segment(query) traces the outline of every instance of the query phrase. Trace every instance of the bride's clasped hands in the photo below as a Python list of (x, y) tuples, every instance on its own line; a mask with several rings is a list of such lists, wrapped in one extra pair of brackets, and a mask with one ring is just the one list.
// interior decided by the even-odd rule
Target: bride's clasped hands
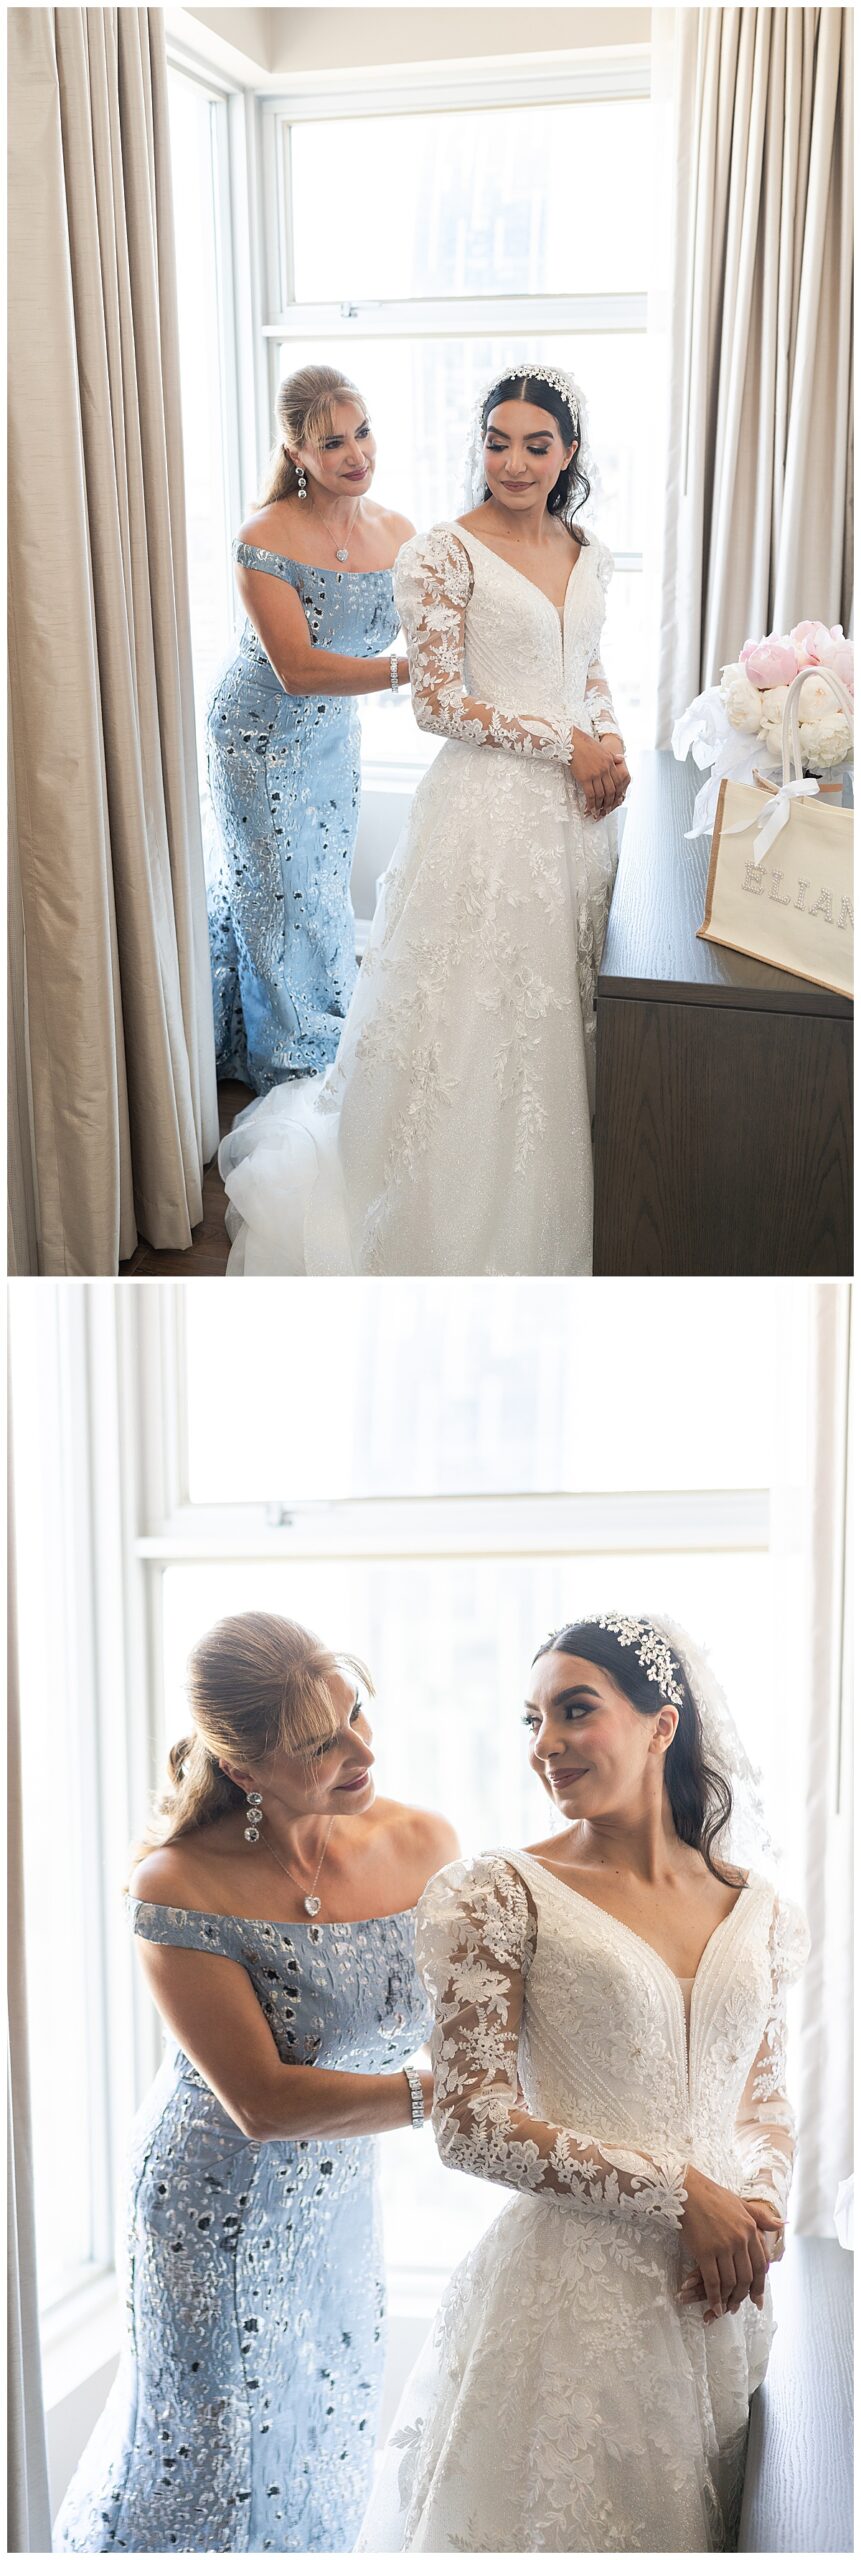
[(727, 2312), (736, 2313), (748, 2297), (759, 2311), (764, 2307), (764, 2287), (769, 2265), (782, 2251), (784, 2224), (776, 2209), (761, 2198), (742, 2198), (721, 2187), (690, 2162), (685, 2171), (687, 2198), (681, 2225), (681, 2238), (685, 2253), (695, 2264), (680, 2286), (678, 2298), (683, 2305), (704, 2300), (707, 2306), (704, 2317), (707, 2325)]
[(596, 738), (584, 731), (576, 730), (573, 735), (570, 762), (571, 773), (582, 794), (585, 814), (597, 818), (609, 814), (624, 801), (630, 782), (630, 776), (620, 739), (609, 734)]

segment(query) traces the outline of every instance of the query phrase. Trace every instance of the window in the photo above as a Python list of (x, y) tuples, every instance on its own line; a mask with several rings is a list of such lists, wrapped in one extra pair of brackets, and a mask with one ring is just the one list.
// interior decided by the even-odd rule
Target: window
[[(465, 1852), (547, 1830), (548, 1803), (528, 1770), (519, 1713), (532, 1654), (547, 1630), (581, 1608), (663, 1606), (704, 1637), (760, 1764), (778, 1837), (802, 1829), (794, 1782), (808, 1704), (798, 1691), (799, 1514), (807, 1479), (807, 1337), (812, 1294), (804, 1284), (664, 1282), (638, 1288), (635, 1331), (625, 1289), (586, 1294), (565, 1283), (393, 1283), (257, 1286), (252, 1329), (242, 1311), (182, 1283), (130, 1293), (66, 1282), (12, 1295), (13, 1390), (35, 2168), (40, 2286), (45, 2310), (86, 2289), (111, 2261), (129, 2123), (157, 2063), (160, 2033), (133, 1959), (120, 1897), (126, 1851), (185, 1719), (184, 1664), (193, 1639), (224, 1612), (262, 1605), (297, 1617), (370, 1662), (380, 1780), (386, 1793), (442, 1808), (456, 1818)], [(439, 2169), (431, 2140), (382, 2145), (388, 2255), (395, 2305), (425, 2307), (501, 2198)], [(56, 1984), (58, 1925), (62, 1932), (62, 1998), (46, 2006), (45, 1984)]]
[[(639, 1290), (636, 1333), (624, 1325), (625, 1294), (602, 1292), (585, 1312), (565, 1284), (420, 1284), (257, 1288), (254, 1329), (215, 1306), (184, 1322), (185, 1293), (159, 1293), (175, 1374), (179, 1436), (159, 1513), (138, 1548), (152, 1587), (162, 1754), (186, 1729), (183, 1666), (197, 1633), (223, 1613), (256, 1606), (285, 1612), (368, 1660), (376, 1688), (373, 1717), (382, 1790), (455, 1813), (465, 1853), (548, 1829), (548, 1803), (526, 1764), (519, 1713), (530, 1660), (545, 1632), (584, 1607), (662, 1605), (703, 1635), (765, 1772), (777, 1822), (787, 1787), (787, 1664), (780, 1644), (795, 1563), (787, 1519), (804, 1476), (807, 1292), (751, 1281), (728, 1293), (708, 1282)], [(475, 2182), (447, 2178), (426, 2143), (420, 2214), (416, 2212), (416, 2154), (395, 2141), (381, 2148), (388, 2254), (397, 2303), (425, 2304), (501, 2202)], [(156, 1372), (142, 1369), (142, 1428), (158, 1430)]]
[[(309, 361), (339, 361), (367, 398), (378, 441), (376, 492), (422, 527), (462, 511), (463, 448), (476, 391), (490, 372), (522, 354), (566, 367), (584, 387), (601, 486), (595, 520), (617, 556), (606, 633), (606, 657), (625, 738), (632, 748), (645, 739), (649, 709), (643, 694), (651, 603), (644, 581), (650, 482), (659, 430), (647, 378), (646, 308), (651, 202), (651, 122), (646, 65), (614, 62), (589, 77), (567, 74), (568, 91), (524, 104), (474, 102), (469, 82), (459, 103), (426, 112), (405, 96), (382, 113), (311, 102), (303, 109), (266, 102), (273, 253), (268, 283), (272, 399), (283, 374)], [(417, 730), (409, 707), (370, 698), (362, 705), (364, 760), (379, 772), (425, 764), (439, 742)], [(486, 66), (480, 95), (494, 94), (495, 65)], [(320, 170), (337, 169), (337, 187), (320, 188)]]

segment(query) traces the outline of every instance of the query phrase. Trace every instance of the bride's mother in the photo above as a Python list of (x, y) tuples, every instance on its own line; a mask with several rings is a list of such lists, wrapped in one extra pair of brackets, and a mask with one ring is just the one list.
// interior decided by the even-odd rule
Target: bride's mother
[(349, 884), (359, 816), (360, 736), (357, 697), (408, 682), (408, 662), (393, 651), (399, 625), (390, 572), (412, 525), (370, 497), (377, 452), (366, 405), (358, 390), (334, 367), (307, 366), (280, 385), (276, 407), (278, 433), (258, 511), (245, 522), (234, 545), (237, 585), (247, 617), (236, 655), (219, 680), (207, 714), (208, 775), (219, 840), (209, 895), (218, 1071), (263, 1093), (287, 1077), (322, 1073), (334, 1058), (356, 977), (355, 936)]
[(372, 2136), (421, 2122), (431, 2077), (408, 2064), (430, 2023), (414, 1960), (415, 1903), (457, 1842), (444, 1819), (376, 1796), (363, 1669), (283, 1618), (252, 1613), (224, 1620), (196, 1645), (188, 1672), (193, 1734), (170, 1753), (170, 1785), (131, 1879), (129, 1910), (145, 1974), (169, 2033), (165, 2060), (135, 2124), (128, 2222), (128, 2334), (118, 2377), (60, 2511), (56, 2550), (349, 2551), (369, 2493), (382, 2369), (384, 2303)]

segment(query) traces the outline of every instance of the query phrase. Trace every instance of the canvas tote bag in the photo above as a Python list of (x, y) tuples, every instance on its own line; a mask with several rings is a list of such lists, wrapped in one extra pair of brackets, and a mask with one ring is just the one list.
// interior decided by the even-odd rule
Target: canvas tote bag
[[(721, 781), (713, 834), (704, 919), (698, 937), (763, 961), (848, 997), (853, 995), (853, 813), (820, 801), (817, 780), (802, 777), (798, 697), (812, 670), (807, 669), (790, 683), (784, 712), (782, 746), (782, 784), (776, 785), (757, 775), (753, 785)], [(852, 722), (855, 705), (842, 682), (823, 666), (815, 673), (829, 684)]]

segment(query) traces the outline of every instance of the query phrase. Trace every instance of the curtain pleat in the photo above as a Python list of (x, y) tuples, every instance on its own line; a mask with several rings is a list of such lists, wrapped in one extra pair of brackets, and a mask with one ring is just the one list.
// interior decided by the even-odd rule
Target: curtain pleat
[(852, 600), (849, 518), (852, 416), (852, 12), (835, 8), (720, 8), (675, 11), (675, 187), (668, 389), (670, 424), (665, 505), (657, 738), (666, 746), (676, 717), (737, 653), (745, 638), (811, 615), (850, 628)]
[(43, 1272), (111, 1273), (142, 1234), (152, 1244), (182, 1250), (202, 1212), (202, 1167), (217, 1145), (217, 1111), (191, 680), (164, 38), (157, 10), (10, 11), (10, 563), (12, 594), (12, 714), (19, 793), (19, 844), (30, 1016), (30, 1053)]
[(8, 2440), (8, 2550), (14, 2553), (51, 2551), (51, 2520), (40, 2355), (26, 1986), (23, 1845), (12, 1491), (10, 1480), (7, 1515), (8, 1757), (8, 2067), (7, 2090), (8, 2148), (7, 2213), (8, 2269), (7, 2314)]

